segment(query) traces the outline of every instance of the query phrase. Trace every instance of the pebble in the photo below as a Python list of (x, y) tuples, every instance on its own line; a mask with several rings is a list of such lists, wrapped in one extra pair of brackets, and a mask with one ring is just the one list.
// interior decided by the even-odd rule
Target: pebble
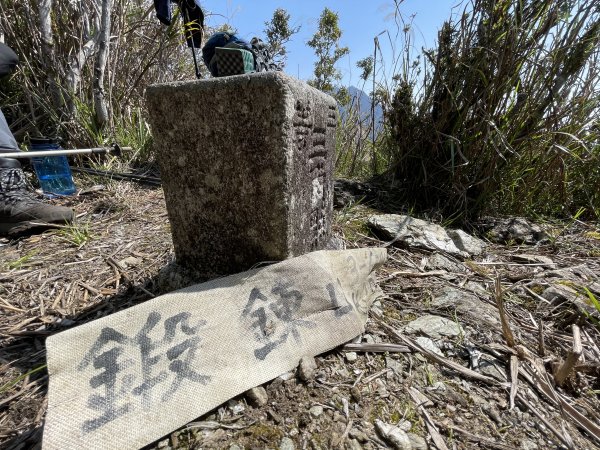
[(229, 450), (244, 450), (236, 444), (231, 444), (229, 448)]
[(277, 424), (279, 424), (283, 423), (283, 418), (278, 414), (272, 410), (268, 410), (267, 412), (267, 416)]
[(440, 349), (430, 338), (422, 336), (416, 338), (416, 340), (417, 344), (426, 349), (429, 350), (435, 354), (444, 357), (443, 353)]
[(354, 386), (355, 387), (352, 387), (350, 391), (352, 399), (356, 402), (358, 403), (361, 401), (362, 395), (360, 390), (358, 387)]
[(394, 449), (401, 450), (412, 450), (412, 445), (410, 440), (406, 432), (399, 428), (390, 424), (385, 423), (377, 419), (375, 422), (375, 426), (378, 432), (384, 440), (391, 444)]
[(347, 352), (346, 354), (345, 352), (345, 357), (348, 362), (353, 362), (357, 360), (357, 353), (355, 352)]
[(295, 450), (295, 446), (294, 442), (291, 438), (287, 437), (283, 437), (281, 441), (279, 446), (279, 450)]
[(278, 378), (284, 381), (287, 381), (293, 378), (295, 375), (293, 371), (291, 371), (280, 375)]
[(352, 439), (348, 441), (346, 448), (350, 450), (362, 450), (363, 447), (361, 445), (357, 440), (353, 439)]
[(246, 396), (250, 399), (252, 403), (259, 407), (266, 405), (268, 402), (268, 395), (264, 387), (259, 386), (246, 391)]
[(412, 450), (428, 450), (428, 445), (425, 439), (422, 437), (412, 433), (407, 433), (409, 439), (411, 444)]
[(315, 418), (316, 418), (320, 417), (323, 413), (323, 407), (319, 405), (314, 405), (316, 406), (311, 407), (309, 411), (310, 415)]
[(300, 361), (298, 369), (298, 374), (301, 380), (306, 381), (312, 380), (315, 376), (315, 372), (317, 368), (316, 361), (314, 357), (308, 357), (304, 356)]
[(369, 438), (367, 434), (362, 431), (355, 429), (351, 429), (349, 433), (349, 437), (363, 443), (369, 442)]
[(407, 432), (412, 428), (412, 424), (410, 421), (406, 420), (401, 420), (396, 426), (402, 430), (406, 432)]

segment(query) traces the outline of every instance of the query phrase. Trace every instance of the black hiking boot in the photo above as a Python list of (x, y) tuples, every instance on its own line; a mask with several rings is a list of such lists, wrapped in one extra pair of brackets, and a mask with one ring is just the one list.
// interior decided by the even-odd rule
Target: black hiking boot
[(24, 174), (18, 161), (14, 159), (0, 157), (0, 235), (13, 236), (36, 229), (40, 230), (46, 228), (48, 224), (58, 224), (71, 222), (74, 216), (73, 211), (69, 208), (47, 204), (37, 199), (28, 191)]

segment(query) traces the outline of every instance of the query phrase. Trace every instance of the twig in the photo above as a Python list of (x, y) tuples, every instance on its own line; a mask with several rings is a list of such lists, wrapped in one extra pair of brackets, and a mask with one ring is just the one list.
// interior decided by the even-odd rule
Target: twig
[(384, 282), (389, 281), (395, 278), (400, 276), (409, 277), (414, 277), (418, 278), (432, 276), (439, 276), (448, 274), (449, 272), (441, 270), (436, 271), (423, 272), (403, 271), (398, 271), (394, 272), (384, 279), (380, 280), (380, 282)]
[(580, 329), (578, 325), (574, 324), (572, 325), (573, 341), (573, 348), (568, 354), (564, 363), (559, 366), (554, 375), (556, 383), (560, 386), (562, 386), (579, 360), (583, 350), (581, 340)]
[(511, 411), (515, 405), (515, 398), (517, 394), (518, 386), (519, 364), (519, 360), (517, 356), (511, 354), (510, 361), (510, 369), (511, 379), (510, 398), (509, 396), (510, 404)]
[(422, 402), (421, 401), (420, 397), (426, 397), (421, 393), (419, 392), (420, 395), (416, 395), (414, 391), (418, 391), (414, 388), (412, 389), (408, 389), (408, 393), (416, 404), (417, 408), (424, 417), (425, 421), (428, 431), (431, 436), (434, 443), (438, 450), (449, 450), (430, 415), (427, 412)]
[(540, 357), (544, 357), (546, 353), (544, 335), (544, 331), (543, 322), (540, 318), (539, 324), (538, 335), (538, 353)]
[(522, 394), (518, 393), (517, 397), (541, 422), (564, 444), (570, 449), (575, 449), (571, 437), (566, 437), (558, 430), (545, 418), (524, 398)]
[(510, 446), (504, 444), (498, 443), (490, 439), (479, 436), (473, 434), (468, 431), (454, 425), (448, 425), (439, 422), (435, 422), (438, 427), (456, 432), (464, 436), (468, 440), (474, 442), (483, 444), (488, 447), (494, 448), (500, 450), (518, 450), (516, 447)]
[(396, 353), (412, 353), (413, 351), (407, 346), (400, 345), (387, 343), (351, 343), (345, 344), (342, 348), (342, 350), (347, 351), (364, 352), (383, 353), (387, 352)]
[(495, 298), (497, 306), (499, 311), (501, 322), (503, 335), (507, 343), (511, 347), (515, 347), (515, 340), (508, 320), (506, 314), (504, 307), (502, 290), (500, 276), (498, 275), (495, 280)]

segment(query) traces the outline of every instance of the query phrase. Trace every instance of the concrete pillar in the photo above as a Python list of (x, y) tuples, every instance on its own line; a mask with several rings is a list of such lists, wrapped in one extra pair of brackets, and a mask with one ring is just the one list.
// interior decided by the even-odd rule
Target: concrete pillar
[(281, 72), (262, 73), (156, 85), (147, 88), (147, 102), (173, 239), (177, 264), (207, 277), (229, 274), (245, 270), (260, 262), (280, 260), (323, 248), (329, 239), (332, 219), (334, 151), (337, 120), (337, 106), (333, 98)]

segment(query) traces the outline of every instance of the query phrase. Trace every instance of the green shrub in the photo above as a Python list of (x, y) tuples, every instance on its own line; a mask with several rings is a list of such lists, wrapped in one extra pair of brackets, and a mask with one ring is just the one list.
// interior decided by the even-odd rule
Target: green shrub
[(388, 148), (393, 162), (388, 171), (388, 179), (393, 179), (402, 194), (423, 209), (437, 208), (447, 216), (470, 218), (489, 212), (560, 215), (571, 214), (583, 206), (591, 216), (600, 216), (600, 187), (599, 106), (600, 7), (595, 0), (568, 1), (564, 0), (472, 0), (461, 15), (446, 22), (439, 31), (437, 49), (425, 52), (423, 87), (405, 74), (399, 74), (388, 109)]

